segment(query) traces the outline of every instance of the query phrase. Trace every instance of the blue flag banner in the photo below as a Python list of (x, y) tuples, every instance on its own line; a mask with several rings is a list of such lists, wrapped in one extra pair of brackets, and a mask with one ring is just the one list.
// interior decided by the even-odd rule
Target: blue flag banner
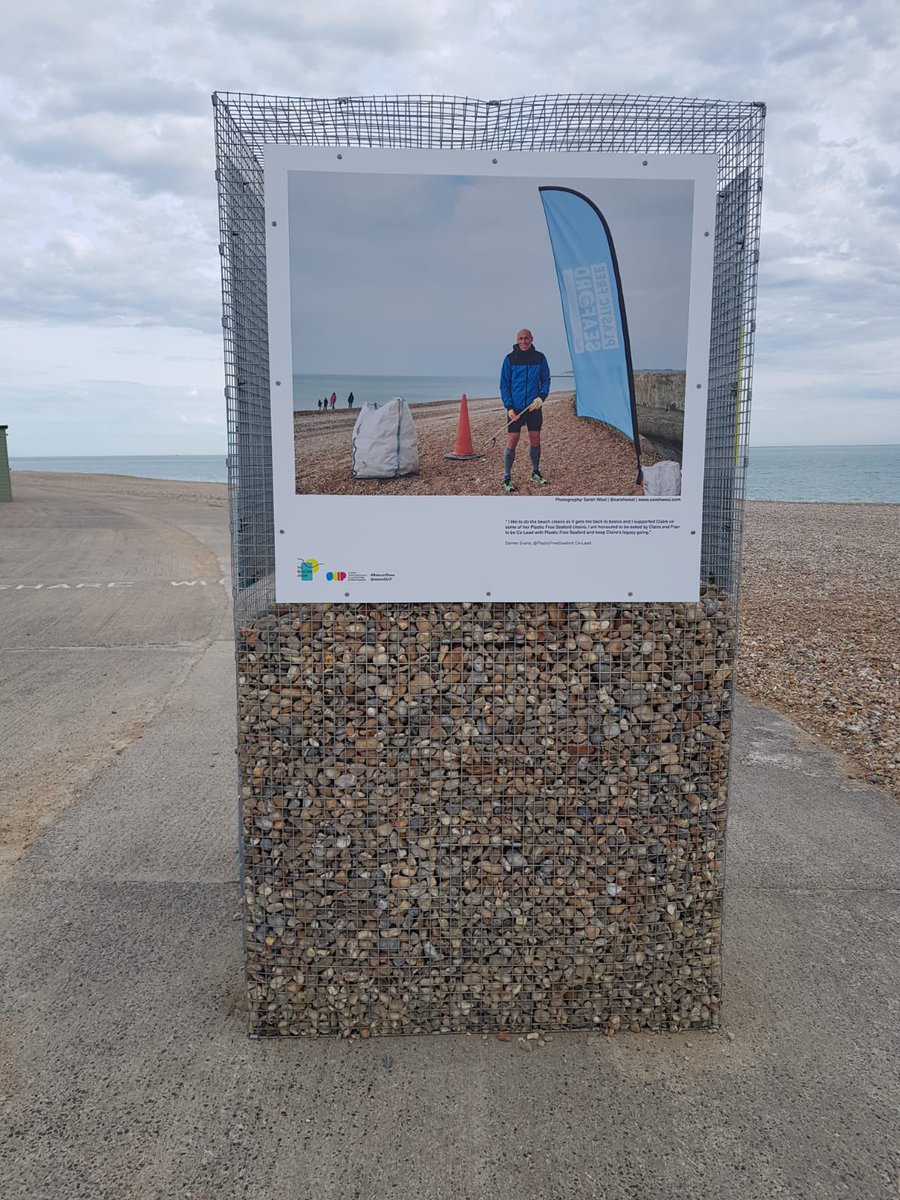
[(630, 346), (619, 272), (613, 241), (605, 218), (593, 202), (579, 192), (564, 187), (542, 186), (539, 190), (551, 242), (576, 390), (576, 410), (578, 415), (605, 422), (632, 438), (638, 461), (638, 481), (641, 482), (639, 437)]

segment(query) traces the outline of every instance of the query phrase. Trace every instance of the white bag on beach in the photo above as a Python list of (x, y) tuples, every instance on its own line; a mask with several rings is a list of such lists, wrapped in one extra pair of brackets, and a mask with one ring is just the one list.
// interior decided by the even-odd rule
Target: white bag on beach
[(352, 476), (357, 479), (376, 478), (389, 478), (416, 473), (418, 469), (418, 448), (413, 419), (409, 406), (402, 397), (397, 397), (377, 408), (373, 405), (366, 405), (361, 409), (355, 424), (352, 437)]
[(681, 496), (681, 469), (679, 463), (672, 461), (664, 461), (653, 465), (643, 467), (643, 475), (644, 495), (649, 496)]

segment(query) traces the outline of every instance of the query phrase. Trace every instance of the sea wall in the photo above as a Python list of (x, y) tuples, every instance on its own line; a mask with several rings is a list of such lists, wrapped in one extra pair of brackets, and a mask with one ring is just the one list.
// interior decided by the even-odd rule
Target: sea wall
[(651, 443), (664, 457), (680, 462), (682, 458), (685, 396), (685, 373), (673, 371), (643, 371), (635, 373), (635, 396), (638, 413), (638, 425), (641, 438)]
[(721, 916), (734, 624), (722, 598), (707, 590), (698, 604), (568, 604), (281, 606), (241, 628), (238, 647), (247, 991), (251, 1032), (258, 1035), (309, 1034), (371, 1035), (406, 1032), (575, 1029), (679, 1030), (716, 1027), (719, 1021)]

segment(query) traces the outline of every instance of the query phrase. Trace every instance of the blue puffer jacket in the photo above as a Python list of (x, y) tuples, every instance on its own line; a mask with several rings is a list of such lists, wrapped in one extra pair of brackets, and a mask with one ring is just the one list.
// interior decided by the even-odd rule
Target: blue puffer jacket
[(546, 358), (542, 353), (532, 346), (528, 351), (522, 351), (516, 345), (503, 361), (500, 378), (501, 397), (505, 408), (521, 412), (525, 409), (539, 396), (543, 401), (549, 393), (551, 376)]

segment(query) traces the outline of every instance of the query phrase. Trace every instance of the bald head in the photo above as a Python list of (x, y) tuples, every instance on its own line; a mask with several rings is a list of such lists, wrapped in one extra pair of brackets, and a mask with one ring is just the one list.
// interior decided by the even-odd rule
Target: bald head
[(519, 349), (524, 350), (529, 350), (533, 343), (532, 333), (527, 327), (519, 330), (516, 336), (516, 342)]

